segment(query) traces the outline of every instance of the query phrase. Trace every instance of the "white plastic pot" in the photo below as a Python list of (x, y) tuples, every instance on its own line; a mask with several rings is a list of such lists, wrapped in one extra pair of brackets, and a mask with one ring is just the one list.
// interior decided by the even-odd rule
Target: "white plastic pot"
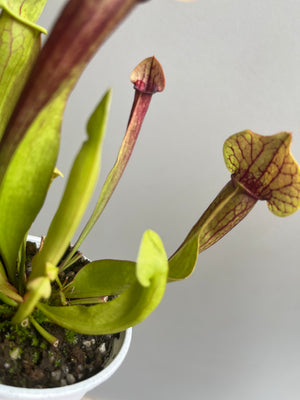
[[(115, 339), (111, 356), (103, 370), (97, 374), (83, 381), (62, 387), (55, 388), (35, 389), (30, 389), (4, 385), (0, 384), (0, 400), (62, 400), (81, 400), (85, 394), (101, 384), (111, 377), (121, 365), (127, 354), (130, 345), (132, 334), (132, 327), (121, 333), (119, 339)], [(28, 236), (28, 240), (35, 242), (39, 245), (40, 241), (40, 238), (33, 236)]]
[(92, 377), (80, 382), (62, 387), (57, 388), (37, 389), (31, 389), (14, 387), (0, 384), (0, 400), (53, 400), (81, 400), (85, 394), (101, 384), (113, 375), (116, 370), (117, 370), (124, 360), (129, 348), (132, 334), (132, 328), (131, 328), (120, 334), (120, 339), (116, 340), (113, 348), (111, 360), (110, 360), (105, 368), (100, 372)]

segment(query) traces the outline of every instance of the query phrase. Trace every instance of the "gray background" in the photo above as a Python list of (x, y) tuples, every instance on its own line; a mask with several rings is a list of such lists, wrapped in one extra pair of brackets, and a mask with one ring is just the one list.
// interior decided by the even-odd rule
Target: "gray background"
[[(91, 259), (107, 257), (135, 260), (141, 235), (145, 229), (152, 228), (161, 235), (168, 253), (172, 253), (194, 223), (229, 178), (222, 156), (222, 144), (229, 135), (247, 128), (262, 134), (273, 134), (285, 129), (293, 132), (292, 153), (300, 161), (300, 2), (295, 0), (200, 0), (189, 3), (180, 3), (174, 0), (152, 0), (139, 6), (105, 44), (89, 65), (72, 95), (66, 111), (58, 167), (67, 175), (75, 154), (84, 138), (85, 121), (106, 89), (112, 85), (114, 93), (110, 119), (104, 147), (101, 183), (112, 166), (125, 130), (134, 92), (128, 78), (134, 66), (144, 58), (155, 54), (164, 67), (167, 83), (165, 92), (155, 95), (130, 164), (114, 196), (99, 222), (87, 239), (82, 249)], [(169, 285), (161, 305), (145, 322), (135, 328), (131, 349), (123, 366), (109, 382), (91, 392), (89, 396), (109, 400), (197, 399), (214, 400), (298, 400), (300, 396), (300, 279), (299, 256), (300, 212), (283, 220), (270, 213), (264, 203), (259, 203), (246, 219), (220, 242), (200, 255), (196, 271), (190, 280)], [(64, 180), (57, 180), (51, 189), (46, 206), (31, 230), (33, 234), (45, 233), (63, 190)], [(49, 29), (64, 1), (50, 0), (40, 22)]]

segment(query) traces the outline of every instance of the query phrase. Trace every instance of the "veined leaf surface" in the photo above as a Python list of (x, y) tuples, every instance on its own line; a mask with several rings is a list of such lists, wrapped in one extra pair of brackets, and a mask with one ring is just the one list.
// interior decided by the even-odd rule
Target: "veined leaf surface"
[(226, 164), (236, 182), (255, 198), (262, 200), (266, 200), (269, 208), (273, 213), (279, 216), (286, 216), (291, 214), (296, 211), (300, 206), (300, 167), (294, 159), (290, 152), (291, 136), (290, 132), (281, 132), (277, 134), (269, 136), (265, 136), (257, 134), (249, 130), (247, 130), (231, 136), (225, 143), (223, 151)]
[(296, 211), (300, 206), (300, 167), (290, 153), (291, 133), (283, 132), (269, 136), (259, 135), (249, 130), (245, 130), (229, 137), (225, 142), (223, 152), (226, 165), (232, 175), (231, 180), (222, 190), (193, 227), (182, 244), (170, 259), (169, 281), (184, 279), (192, 273), (197, 261), (197, 254), (211, 246), (219, 240), (243, 219), (250, 211), (258, 200), (266, 200), (269, 208), (273, 213), (279, 216), (287, 216)]
[(40, 47), (40, 30), (34, 23), (38, 18), (46, 3), (46, 0), (1, 0), (0, 5), (3, 9), (0, 18), (0, 44), (1, 48), (0, 57), (0, 116), (0, 140), (2, 136), (15, 105), (24, 86), (34, 63), (39, 53)]

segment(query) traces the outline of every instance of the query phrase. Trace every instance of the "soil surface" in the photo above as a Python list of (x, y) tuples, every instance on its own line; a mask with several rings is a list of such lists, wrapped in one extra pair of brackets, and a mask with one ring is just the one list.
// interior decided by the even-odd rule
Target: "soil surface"
[(47, 388), (64, 386), (78, 382), (92, 376), (104, 368), (110, 356), (112, 349), (114, 339), (119, 338), (119, 334), (94, 336), (80, 334), (70, 331), (48, 322), (43, 323), (42, 326), (50, 333), (57, 338), (59, 342), (57, 346), (53, 346), (41, 336), (31, 324), (25, 327), (18, 325), (13, 325), (5, 320), (5, 308), (7, 306), (0, 303), (0, 383), (14, 386), (32, 388)]
[(10, 326), (0, 332), (0, 383), (15, 386), (31, 388), (46, 388), (63, 386), (83, 380), (95, 374), (103, 369), (111, 353), (113, 340), (117, 335), (92, 336), (79, 334), (68, 331), (58, 326), (44, 324), (44, 327), (52, 334), (59, 339), (59, 343), (57, 347), (51, 345), (44, 339), (30, 326), (25, 328)]

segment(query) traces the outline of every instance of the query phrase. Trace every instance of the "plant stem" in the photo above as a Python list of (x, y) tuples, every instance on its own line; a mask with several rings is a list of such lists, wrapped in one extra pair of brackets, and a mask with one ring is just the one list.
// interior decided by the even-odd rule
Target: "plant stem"
[(80, 299), (74, 299), (68, 300), (68, 304), (71, 305), (89, 305), (106, 303), (108, 299), (108, 296), (101, 296), (99, 297), (95, 297)]
[(56, 347), (58, 346), (59, 342), (59, 341), (56, 337), (52, 335), (47, 331), (31, 316), (29, 317), (30, 321), (36, 330), (52, 345)]

